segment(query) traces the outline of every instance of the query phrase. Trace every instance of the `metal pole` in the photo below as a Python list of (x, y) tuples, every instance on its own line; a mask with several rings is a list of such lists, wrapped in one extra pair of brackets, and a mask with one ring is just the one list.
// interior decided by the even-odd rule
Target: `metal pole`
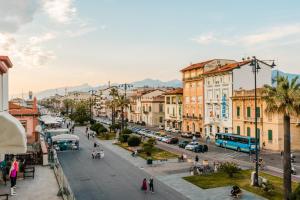
[(254, 79), (255, 85), (255, 151), (256, 155), (254, 156), (256, 156), (255, 171), (256, 171), (255, 176), (255, 180), (254, 182), (255, 186), (258, 186), (258, 140), (257, 123), (257, 77), (258, 63), (255, 57), (255, 63), (254, 68), (255, 66), (254, 73), (254, 77), (255, 81)]

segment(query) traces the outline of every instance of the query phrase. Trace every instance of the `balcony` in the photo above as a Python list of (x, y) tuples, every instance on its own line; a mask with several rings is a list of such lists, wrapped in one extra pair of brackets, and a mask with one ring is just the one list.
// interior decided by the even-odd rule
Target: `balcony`
[[(245, 120), (247, 122), (253, 122), (254, 123), (255, 122), (255, 118), (253, 117), (246, 117)], [(261, 123), (262, 122), (262, 118), (258, 117), (257, 120), (258, 123)]]
[(199, 75), (197, 76), (190, 77), (184, 78), (183, 77), (182, 81), (188, 81), (197, 80), (203, 78), (203, 75)]
[(202, 120), (202, 118), (200, 115), (199, 117), (195, 116), (189, 116), (183, 115), (182, 119), (183, 118), (184, 119), (197, 120)]

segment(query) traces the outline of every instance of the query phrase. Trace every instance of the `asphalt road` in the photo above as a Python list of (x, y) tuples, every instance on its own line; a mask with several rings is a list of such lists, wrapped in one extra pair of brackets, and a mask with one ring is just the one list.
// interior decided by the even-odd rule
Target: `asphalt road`
[(142, 170), (136, 167), (113, 152), (103, 147), (105, 154), (105, 158), (95, 160), (91, 159), (91, 154), (93, 142), (88, 140), (83, 134), (84, 128), (75, 128), (75, 132), (80, 138), (80, 150), (76, 151), (62, 152), (58, 154), (59, 159), (63, 168), (65, 174), (68, 180), (77, 200), (115, 200), (119, 199), (130, 200), (141, 200), (145, 199), (162, 200), (167, 200), (174, 199), (179, 200), (187, 199), (179, 193), (155, 179), (154, 188), (156, 190), (154, 194), (148, 192), (146, 193), (140, 190), (141, 185), (143, 178), (149, 178), (149, 175)]

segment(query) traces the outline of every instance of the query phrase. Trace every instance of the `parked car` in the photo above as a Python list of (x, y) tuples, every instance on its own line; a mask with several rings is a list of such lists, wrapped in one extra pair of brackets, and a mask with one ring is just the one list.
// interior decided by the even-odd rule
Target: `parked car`
[(198, 145), (200, 144), (197, 142), (191, 142), (187, 145), (186, 145), (185, 149), (188, 150), (194, 151), (192, 150)]
[(177, 144), (179, 140), (179, 139), (175, 137), (171, 137), (170, 139), (166, 140), (166, 143), (171, 144)]
[(171, 131), (171, 132), (176, 133), (180, 133), (180, 130), (176, 128), (172, 128)]
[(164, 125), (159, 125), (159, 129), (162, 130), (164, 130)]
[(187, 144), (188, 146), (189, 142), (190, 141), (183, 140), (185, 141), (180, 141), (178, 144), (179, 147), (181, 148), (185, 148)]
[(169, 127), (165, 127), (165, 131), (170, 132), (171, 132), (171, 128)]
[(160, 140), (163, 142), (165, 142), (171, 138), (170, 136), (165, 136)]
[(182, 133), (181, 132), (181, 137), (186, 138), (191, 138), (194, 136), (190, 133), (186, 132)]

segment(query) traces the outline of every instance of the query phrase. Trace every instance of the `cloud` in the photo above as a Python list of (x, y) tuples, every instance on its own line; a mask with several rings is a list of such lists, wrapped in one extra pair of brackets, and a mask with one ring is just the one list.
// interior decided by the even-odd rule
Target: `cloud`
[(51, 60), (55, 58), (55, 53), (49, 50), (46, 50), (42, 47), (44, 43), (53, 39), (57, 36), (53, 33), (46, 33), (42, 35), (38, 36), (31, 37), (26, 41), (17, 41), (15, 34), (5, 33), (0, 33), (0, 54), (9, 55), (13, 60), (15, 65), (19, 67), (27, 67), (25, 68), (39, 67), (43, 66)]
[(232, 43), (229, 40), (223, 39), (216, 36), (215, 34), (211, 33), (205, 33), (207, 34), (202, 34), (194, 38), (192, 38), (192, 41), (194, 41), (199, 44), (203, 44), (205, 45), (215, 43), (219, 43), (227, 45), (229, 45)]
[(42, 5), (44, 10), (48, 15), (50, 18), (60, 23), (69, 23), (76, 15), (77, 10), (76, 9), (74, 6), (73, 0), (42, 0)]
[(300, 35), (300, 24), (294, 24), (292, 25), (288, 25), (273, 27), (266, 30), (262, 32), (254, 34), (252, 34), (241, 37), (240, 41), (246, 44), (247, 45), (253, 45), (268, 42), (281, 39), (294, 35)]
[(300, 39), (300, 24), (288, 24), (290, 25), (285, 25), (272, 27), (262, 30), (256, 33), (250, 33), (243, 35), (230, 35), (226, 37), (222, 37), (215, 33), (210, 33), (202, 34), (192, 39), (194, 41), (199, 44), (206, 45), (212, 44), (231, 45), (238, 45), (242, 46), (249, 47), (260, 45), (270, 44), (274, 45), (286, 43), (291, 43), (291, 40), (295, 41)]
[(39, 6), (36, 0), (0, 0), (0, 23), (1, 31), (4, 32), (15, 32), (23, 25), (29, 23), (33, 21), (34, 15)]

